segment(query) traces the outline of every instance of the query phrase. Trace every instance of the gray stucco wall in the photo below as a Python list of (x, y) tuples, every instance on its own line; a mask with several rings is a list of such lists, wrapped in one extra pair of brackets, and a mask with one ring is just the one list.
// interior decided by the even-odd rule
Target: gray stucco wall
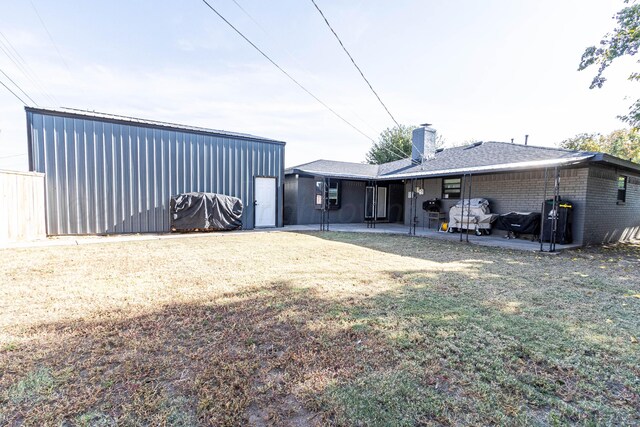
[[(320, 222), (320, 211), (315, 209), (314, 204), (316, 178), (303, 176), (289, 175), (285, 179), (285, 225), (316, 224)], [(339, 209), (331, 210), (329, 214), (329, 221), (337, 223), (356, 223), (364, 221), (364, 204), (365, 182), (341, 180), (341, 201)]]
[[(600, 166), (592, 166), (589, 171), (587, 190), (587, 214), (585, 220), (585, 235), (584, 244), (598, 244), (622, 241), (634, 238), (640, 238), (640, 176)], [(626, 202), (622, 204), (617, 204), (617, 180), (619, 175), (624, 175), (628, 177), (626, 197)]]
[[(544, 170), (534, 171), (481, 175), (473, 176), (471, 197), (481, 197), (489, 200), (492, 212), (501, 214), (515, 211), (532, 212), (540, 212), (542, 203), (544, 199)], [(584, 168), (561, 170), (560, 195), (574, 204), (573, 234), (575, 243), (582, 243), (585, 215), (588, 169)], [(422, 227), (423, 222), (426, 218), (422, 209), (422, 202), (428, 199), (442, 198), (442, 178), (418, 180), (416, 185), (424, 188), (424, 195), (418, 195), (417, 216), (418, 222), (417, 226)], [(407, 192), (411, 190), (411, 182), (407, 180), (405, 196), (405, 224), (409, 224), (411, 220), (409, 209), (410, 199), (406, 198)], [(451, 206), (459, 200), (454, 200), (443, 200), (442, 212), (448, 213)], [(552, 196), (553, 189), (552, 170), (550, 170), (547, 193), (547, 199)]]
[(285, 225), (297, 224), (298, 189), (298, 180), (295, 175), (287, 175), (284, 180), (284, 191), (283, 220)]

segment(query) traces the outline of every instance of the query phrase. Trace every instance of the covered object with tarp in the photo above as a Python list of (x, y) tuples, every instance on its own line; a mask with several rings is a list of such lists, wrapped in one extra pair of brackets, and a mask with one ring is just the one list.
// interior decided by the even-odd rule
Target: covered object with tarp
[(171, 223), (171, 231), (215, 231), (234, 230), (242, 227), (243, 202), (238, 198), (214, 193), (190, 192), (171, 197), (170, 203)]
[(502, 230), (518, 234), (525, 234), (540, 235), (540, 224), (541, 216), (539, 212), (508, 212), (510, 213), (500, 215), (495, 222), (496, 228)]
[(470, 198), (472, 199), (461, 200), (451, 207), (449, 214), (449, 220), (448, 231), (452, 232), (455, 230), (472, 230), (479, 236), (482, 232), (489, 233), (491, 228), (491, 224), (498, 215), (490, 213), (489, 203), (487, 199), (481, 198)]

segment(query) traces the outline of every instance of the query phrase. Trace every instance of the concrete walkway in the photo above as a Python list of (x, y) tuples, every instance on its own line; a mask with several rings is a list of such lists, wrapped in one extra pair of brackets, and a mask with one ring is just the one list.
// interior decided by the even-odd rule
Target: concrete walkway
[[(505, 239), (507, 232), (500, 230), (494, 230), (492, 234), (488, 236), (476, 236), (472, 231), (468, 235), (468, 242), (476, 245), (496, 247), (529, 251), (540, 251), (540, 242), (523, 239)], [(409, 227), (401, 224), (380, 223), (376, 224), (376, 228), (368, 228), (365, 223), (357, 223), (353, 224), (329, 224), (330, 231), (347, 232), (374, 233), (400, 234), (409, 235)], [(421, 237), (460, 242), (460, 233), (450, 233), (419, 227), (415, 227), (415, 236)], [(320, 224), (314, 224), (310, 225), (284, 226), (283, 231), (316, 231), (320, 230)], [(582, 246), (578, 244), (561, 245), (556, 243), (556, 252), (569, 249), (574, 249)], [(466, 232), (462, 234), (462, 243), (466, 244), (467, 240)], [(549, 244), (545, 243), (543, 247), (544, 251), (548, 251)]]
[[(118, 242), (158, 240), (169, 239), (192, 238), (222, 237), (239, 233), (249, 233), (315, 231), (320, 231), (320, 224), (304, 225), (286, 226), (282, 228), (243, 230), (228, 232), (189, 233), (164, 233), (130, 234), (95, 236), (55, 236), (40, 240), (17, 242), (0, 242), (0, 249), (59, 246), (71, 246)], [(530, 251), (540, 251), (540, 243), (522, 239), (505, 239), (505, 231), (495, 231), (491, 236), (477, 236), (471, 232), (468, 236), (469, 243), (478, 245)], [(410, 227), (400, 224), (378, 223), (375, 228), (368, 228), (365, 223), (357, 223), (353, 224), (330, 224), (330, 231), (368, 233), (378, 233), (408, 235)], [(416, 227), (415, 233), (417, 237), (430, 238), (460, 242), (460, 233), (453, 233), (439, 232), (435, 230)], [(581, 247), (577, 244), (562, 245), (557, 244), (556, 252)], [(467, 235), (463, 232), (461, 244), (466, 244)], [(544, 250), (548, 251), (548, 242), (544, 246)]]

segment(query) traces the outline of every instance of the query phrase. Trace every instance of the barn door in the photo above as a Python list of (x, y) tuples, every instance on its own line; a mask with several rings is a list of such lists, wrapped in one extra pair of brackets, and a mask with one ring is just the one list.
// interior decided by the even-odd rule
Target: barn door
[(255, 177), (255, 199), (254, 203), (255, 213), (255, 227), (276, 227), (276, 178), (270, 177)]

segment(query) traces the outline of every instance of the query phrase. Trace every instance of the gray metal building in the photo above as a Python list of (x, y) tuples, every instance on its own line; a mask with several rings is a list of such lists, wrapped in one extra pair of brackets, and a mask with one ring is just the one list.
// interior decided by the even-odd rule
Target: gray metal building
[(244, 203), (243, 228), (282, 226), (282, 212), (285, 142), (249, 135), (75, 110), (42, 109), (26, 107), (30, 171), (45, 173), (47, 235), (58, 235), (169, 232), (169, 200), (172, 195), (193, 191), (218, 193), (240, 198)]

